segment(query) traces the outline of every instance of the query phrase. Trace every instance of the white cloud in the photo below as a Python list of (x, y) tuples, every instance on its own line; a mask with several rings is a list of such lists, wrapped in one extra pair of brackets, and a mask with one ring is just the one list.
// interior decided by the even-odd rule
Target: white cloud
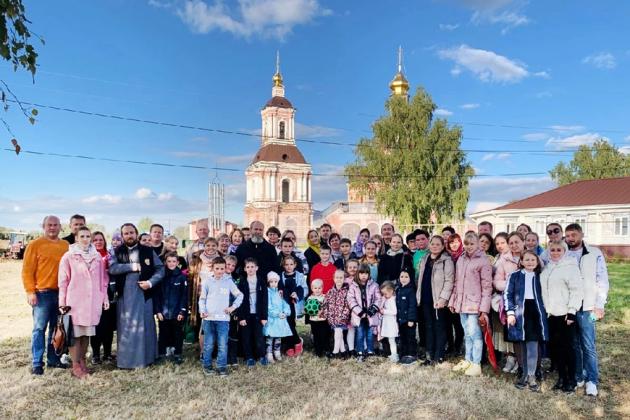
[(501, 34), (505, 35), (512, 29), (529, 24), (530, 20), (527, 16), (516, 11), (506, 11), (498, 12), (494, 10), (490, 11), (478, 11), (473, 14), (470, 21), (477, 25), (486, 23), (502, 25)]
[(320, 175), (313, 177), (312, 186), (313, 191), (312, 195), (313, 201), (313, 207), (316, 209), (325, 209), (332, 203), (336, 201), (347, 200), (346, 178), (341, 176), (344, 172), (344, 166), (331, 164), (315, 164), (313, 172)]
[(122, 197), (118, 195), (105, 194), (101, 195), (95, 195), (83, 198), (81, 202), (88, 204), (103, 203), (118, 204), (122, 199)]
[(318, 17), (333, 14), (330, 10), (322, 7), (317, 0), (237, 0), (238, 6), (229, 6), (222, 0), (215, 0), (210, 3), (200, 0), (188, 0), (177, 11), (178, 16), (195, 32), (202, 33), (208, 33), (214, 30), (218, 30), (242, 37), (249, 37), (257, 35), (265, 38), (269, 37), (283, 39), (291, 32), (295, 26), (309, 23)]
[(174, 194), (170, 192), (165, 192), (167, 193), (160, 193), (157, 195), (157, 199), (160, 201), (168, 201), (173, 199), (174, 198)]
[(446, 109), (439, 108), (434, 111), (434, 115), (441, 117), (445, 117), (453, 115), (453, 112), (450, 111)]
[(621, 153), (625, 155), (630, 155), (630, 146), (623, 146), (618, 149), (620, 153)]
[(476, 109), (480, 107), (480, 104), (476, 103), (468, 103), (460, 106), (461, 109), (469, 110), (474, 109)]
[(540, 72), (536, 72), (532, 73), (533, 76), (542, 78), (546, 79), (550, 79), (551, 77), (549, 73), (545, 71), (538, 71)]
[(343, 130), (335, 128), (322, 126), (318, 125), (308, 125), (295, 122), (295, 126), (296, 138), (319, 138), (334, 137), (338, 137), (343, 134)]
[(494, 160), (504, 160), (508, 159), (511, 155), (511, 153), (508, 153), (504, 152), (502, 153), (491, 153), (485, 154), (482, 158), (483, 161)]
[(497, 54), (491, 51), (473, 48), (463, 44), (460, 46), (438, 51), (438, 56), (443, 59), (447, 59), (452, 60), (456, 65), (458, 75), (463, 67), (471, 72), (483, 82), (498, 82), (509, 83), (518, 82), (531, 75), (525, 66), (503, 56)]
[(453, 31), (459, 27), (461, 25), (457, 24), (439, 24), (439, 29), (443, 31)]
[(136, 199), (142, 200), (146, 199), (153, 198), (155, 197), (155, 193), (150, 189), (148, 188), (142, 187), (138, 189), (137, 189), (134, 195)]
[(524, 139), (530, 141), (536, 141), (545, 140), (549, 138), (551, 136), (547, 133), (528, 133), (521, 136)]
[(594, 144), (598, 140), (602, 139), (608, 141), (608, 139), (598, 133), (586, 133), (582, 134), (579, 134), (566, 137), (552, 137), (547, 141), (546, 145), (556, 150), (562, 150), (573, 149), (577, 148), (582, 145), (590, 145)]
[(248, 153), (239, 155), (219, 156), (215, 156), (215, 161), (219, 164), (225, 164), (240, 165), (249, 164), (252, 160), (255, 154), (255, 150), (251, 153)]
[(608, 52), (598, 52), (600, 53), (593, 54), (586, 57), (582, 60), (582, 64), (588, 64), (600, 69), (605, 69), (607, 70), (614, 69), (617, 65), (615, 56)]
[(630, 142), (630, 135), (629, 135), (625, 137), (624, 140), (624, 141), (629, 142)]
[(470, 182), (470, 200), (468, 206), (468, 212), (478, 211), (485, 206), (485, 209), (497, 207), (512, 201), (525, 198), (532, 195), (540, 193), (555, 187), (555, 184), (548, 175), (538, 177), (485, 177), (473, 178)]
[(558, 133), (575, 133), (580, 132), (585, 130), (586, 128), (585, 126), (577, 125), (553, 125), (549, 127), (549, 128), (557, 132)]

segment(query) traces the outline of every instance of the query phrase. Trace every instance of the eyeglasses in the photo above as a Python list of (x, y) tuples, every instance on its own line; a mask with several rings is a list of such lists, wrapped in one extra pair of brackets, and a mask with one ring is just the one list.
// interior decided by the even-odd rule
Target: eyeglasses
[(561, 229), (559, 228), (553, 228), (555, 229), (550, 229), (546, 231), (547, 235), (557, 234), (561, 232)]

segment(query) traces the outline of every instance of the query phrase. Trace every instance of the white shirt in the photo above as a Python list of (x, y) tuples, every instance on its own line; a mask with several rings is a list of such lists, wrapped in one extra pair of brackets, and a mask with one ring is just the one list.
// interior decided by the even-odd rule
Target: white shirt
[(533, 272), (529, 272), (524, 270), (525, 278), (525, 284), (524, 297), (526, 300), (529, 299), (534, 299), (534, 281), (535, 273)]

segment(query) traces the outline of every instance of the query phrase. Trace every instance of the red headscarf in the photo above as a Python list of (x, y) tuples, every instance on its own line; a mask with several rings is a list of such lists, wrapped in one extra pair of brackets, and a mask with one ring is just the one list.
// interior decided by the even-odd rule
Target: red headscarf
[[(463, 242), (460, 236), (456, 233), (451, 235), (450, 235), (447, 241), (447, 251), (451, 256), (453, 262), (457, 262), (458, 258), (462, 255), (464, 249), (463, 248)], [(459, 246), (456, 251), (452, 251), (450, 246), (454, 241), (459, 240)]]

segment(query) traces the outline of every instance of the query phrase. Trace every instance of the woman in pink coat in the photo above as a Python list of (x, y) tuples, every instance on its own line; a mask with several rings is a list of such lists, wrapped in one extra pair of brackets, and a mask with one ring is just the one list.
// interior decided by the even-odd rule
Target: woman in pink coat
[(453, 368), (454, 371), (463, 371), (466, 376), (481, 376), (480, 364), (482, 355), (483, 343), (482, 333), (479, 323), (479, 318), (484, 318), (487, 324), (491, 304), (492, 286), (492, 267), (484, 252), (479, 247), (479, 239), (477, 234), (473, 232), (467, 232), (464, 238), (464, 247), (465, 251), (458, 260), (456, 266), (456, 279), (449, 303), (450, 312), (460, 314), (461, 323), (464, 330), (466, 355), (464, 359)]
[(77, 233), (77, 241), (62, 258), (60, 263), (58, 280), (59, 286), (59, 307), (61, 313), (70, 313), (73, 326), (74, 339), (69, 350), (73, 364), (71, 372), (72, 376), (80, 379), (88, 375), (85, 359), (90, 337), (95, 335), (96, 326), (99, 322), (102, 310), (110, 308), (107, 294), (108, 278), (103, 260), (91, 242), (92, 238), (89, 228), (83, 226)]

